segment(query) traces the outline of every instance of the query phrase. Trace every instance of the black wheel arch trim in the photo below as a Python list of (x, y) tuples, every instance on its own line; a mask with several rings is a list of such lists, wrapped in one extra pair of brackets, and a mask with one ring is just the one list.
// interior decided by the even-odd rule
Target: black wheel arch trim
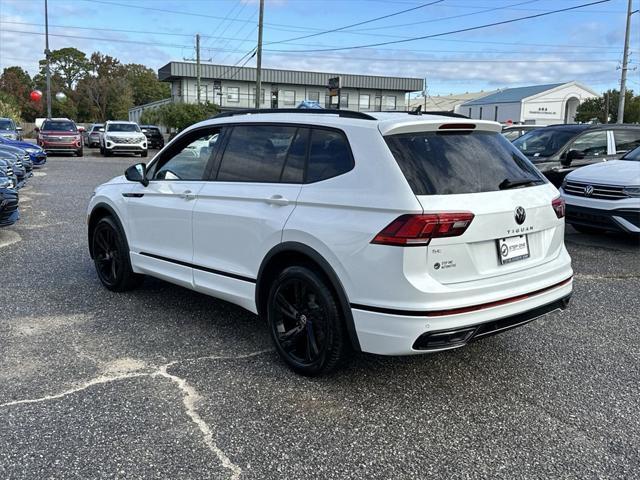
[(93, 259), (92, 242), (92, 237), (93, 233), (90, 227), (91, 221), (96, 211), (102, 209), (108, 211), (110, 216), (112, 217), (125, 237), (124, 239), (127, 244), (128, 249), (128, 241), (126, 237), (126, 232), (120, 220), (118, 215), (113, 207), (106, 203), (100, 202), (95, 205), (92, 209), (89, 215), (87, 232), (88, 236), (89, 252), (92, 259)]
[(353, 349), (357, 352), (362, 352), (355, 327), (351, 306), (342, 283), (332, 267), (324, 257), (318, 252), (312, 248), (304, 244), (292, 241), (288, 241), (279, 244), (272, 248), (265, 256), (260, 266), (257, 277), (255, 295), (256, 307), (260, 315), (260, 307), (262, 300), (260, 293), (262, 289), (261, 281), (266, 267), (270, 262), (273, 257), (279, 254), (288, 252), (301, 254), (308, 257), (322, 269), (322, 273), (326, 276), (331, 283), (333, 289), (337, 294), (339, 305), (344, 315), (347, 332)]

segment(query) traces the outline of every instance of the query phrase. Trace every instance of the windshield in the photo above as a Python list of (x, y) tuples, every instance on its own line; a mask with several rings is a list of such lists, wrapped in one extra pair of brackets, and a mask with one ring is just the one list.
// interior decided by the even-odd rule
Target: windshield
[(77, 131), (76, 125), (70, 121), (60, 121), (50, 120), (44, 122), (42, 126), (42, 130), (47, 131), (73, 132)]
[(121, 123), (114, 123), (108, 125), (108, 132), (140, 132), (140, 129), (137, 124)]
[(0, 119), (0, 130), (5, 131), (11, 131), (15, 128), (12, 120), (4, 119)]
[(97, 124), (93, 126), (91, 131), (94, 132), (99, 132), (100, 128), (103, 128), (103, 125), (101, 124)]
[(438, 195), (472, 193), (496, 191), (514, 186), (538, 185), (546, 182), (535, 167), (507, 140), (500, 133), (476, 131), (477, 132), (424, 132), (394, 135), (385, 138), (391, 151), (413, 191), (417, 195)]
[(636, 161), (640, 161), (640, 147), (638, 147), (628, 153), (623, 157), (622, 156), (622, 160)]
[(544, 129), (534, 130), (529, 132), (513, 141), (513, 145), (518, 148), (521, 152), (530, 157), (548, 157), (553, 155), (559, 151), (568, 141), (580, 132), (573, 129), (562, 130), (558, 129), (549, 129), (548, 127)]

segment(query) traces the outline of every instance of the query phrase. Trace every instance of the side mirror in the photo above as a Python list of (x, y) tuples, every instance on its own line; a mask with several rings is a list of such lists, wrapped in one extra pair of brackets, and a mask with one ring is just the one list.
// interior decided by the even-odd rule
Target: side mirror
[(80, 127), (77, 128), (80, 133), (81, 133), (85, 132), (85, 128), (80, 126)]
[(35, 127), (34, 130), (36, 133), (40, 132), (40, 128), (39, 127)]
[(565, 157), (561, 159), (561, 164), (566, 167), (569, 167), (574, 160), (584, 159), (585, 158), (585, 154), (581, 151), (577, 150), (570, 150), (566, 155)]
[(143, 163), (138, 163), (128, 168), (125, 172), (125, 178), (130, 181), (137, 182), (141, 183), (145, 187), (150, 183), (146, 177), (146, 165)]

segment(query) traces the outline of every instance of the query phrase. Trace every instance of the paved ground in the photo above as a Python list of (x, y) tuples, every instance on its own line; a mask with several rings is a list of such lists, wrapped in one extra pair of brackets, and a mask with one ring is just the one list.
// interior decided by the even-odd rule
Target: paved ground
[(266, 328), (258, 318), (234, 306), (158, 281), (148, 281), (133, 294), (113, 294), (100, 287), (86, 249), (85, 207), (93, 187), (136, 161), (131, 158), (53, 158), (21, 194), (22, 221), (13, 228), (0, 230), (0, 479), (80, 478), (380, 478), (638, 478), (640, 467), (640, 314), (640, 249), (630, 240), (615, 236), (592, 237), (569, 232), (567, 239), (576, 270), (574, 300), (570, 310), (453, 352), (409, 358), (356, 357), (348, 368), (328, 378), (312, 380), (291, 374), (272, 352)]

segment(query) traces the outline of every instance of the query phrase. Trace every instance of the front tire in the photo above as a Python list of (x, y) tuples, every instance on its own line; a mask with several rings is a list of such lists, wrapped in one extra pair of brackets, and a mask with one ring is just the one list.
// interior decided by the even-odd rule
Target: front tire
[(343, 318), (334, 295), (322, 277), (310, 269), (300, 266), (291, 266), (283, 270), (274, 281), (269, 294), (267, 306), (267, 319), (273, 341), (279, 355), (292, 370), (305, 376), (315, 376), (328, 373), (345, 361), (348, 351), (347, 335)]
[(75, 155), (78, 157), (83, 157), (83, 148), (79, 148), (81, 149), (76, 150)]
[(146, 150), (144, 151), (140, 154), (141, 156), (141, 158), (146, 158), (148, 155), (148, 151)]
[(133, 289), (140, 285), (145, 276), (133, 273), (130, 261), (128, 245), (124, 233), (112, 217), (107, 216), (99, 220), (95, 226), (92, 235), (92, 252), (97, 275), (104, 287), (112, 291), (121, 292)]

